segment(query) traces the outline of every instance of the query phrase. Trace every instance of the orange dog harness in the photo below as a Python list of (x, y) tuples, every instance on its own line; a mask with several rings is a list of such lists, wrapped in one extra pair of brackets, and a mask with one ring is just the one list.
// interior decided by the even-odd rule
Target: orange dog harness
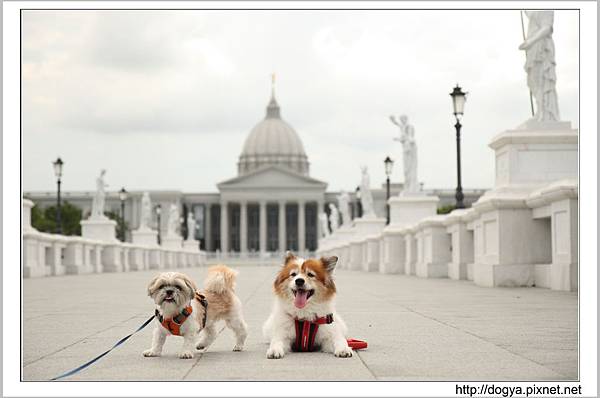
[[(155, 311), (155, 315), (163, 327), (169, 331), (173, 335), (180, 336), (181, 332), (180, 330), (181, 326), (193, 312), (193, 309), (191, 305), (186, 306), (181, 312), (181, 313), (172, 318), (164, 318), (159, 312), (157, 308)], [(199, 301), (205, 310), (202, 323), (201, 328), (204, 328), (206, 324), (207, 311), (208, 303), (204, 295), (196, 291), (195, 295), (195, 299)]]

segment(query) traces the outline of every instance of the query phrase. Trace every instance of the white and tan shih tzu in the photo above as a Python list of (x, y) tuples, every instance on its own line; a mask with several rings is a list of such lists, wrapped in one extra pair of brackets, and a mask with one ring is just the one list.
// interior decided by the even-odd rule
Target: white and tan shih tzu
[(331, 352), (337, 357), (351, 357), (352, 353), (345, 336), (347, 328), (340, 316), (335, 312), (334, 303), (336, 288), (332, 275), (338, 259), (334, 256), (317, 259), (305, 259), (288, 252), (283, 265), (274, 282), (274, 289), (275, 301), (272, 312), (263, 327), (263, 334), (270, 343), (267, 353), (267, 358), (274, 359), (282, 358), (289, 351), (318, 351)]
[(237, 272), (225, 266), (221, 265), (209, 268), (203, 291), (198, 291), (196, 285), (187, 275), (177, 272), (165, 272), (158, 275), (151, 280), (148, 286), (148, 294), (154, 301), (156, 305), (156, 327), (153, 334), (152, 347), (142, 353), (145, 357), (151, 357), (160, 356), (167, 336), (174, 335), (183, 337), (183, 344), (178, 356), (183, 359), (193, 358), (195, 348), (201, 349), (209, 346), (214, 340), (217, 334), (215, 325), (219, 320), (224, 320), (227, 326), (233, 330), (236, 336), (236, 342), (233, 351), (242, 351), (247, 334), (247, 326), (243, 318), (241, 302), (235, 294), (235, 281)]

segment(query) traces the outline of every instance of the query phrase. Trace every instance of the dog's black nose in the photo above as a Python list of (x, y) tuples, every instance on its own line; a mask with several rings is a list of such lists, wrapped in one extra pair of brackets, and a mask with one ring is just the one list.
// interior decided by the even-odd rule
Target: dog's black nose
[(303, 278), (297, 278), (295, 281), (296, 286), (300, 286), (304, 285), (305, 281)]
[(175, 291), (170, 289), (165, 291), (167, 295), (172, 295), (174, 292)]

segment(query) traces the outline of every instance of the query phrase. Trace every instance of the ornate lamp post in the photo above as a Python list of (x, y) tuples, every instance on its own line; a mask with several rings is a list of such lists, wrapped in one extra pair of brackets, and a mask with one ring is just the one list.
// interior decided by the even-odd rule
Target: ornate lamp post
[(158, 236), (157, 234), (158, 239), (158, 243), (160, 246), (161, 242), (161, 204), (157, 204), (159, 205), (156, 205), (155, 209), (157, 216), (157, 228)]
[(358, 218), (362, 217), (362, 210), (361, 197), (361, 193), (360, 186), (358, 186), (355, 191), (356, 192), (357, 208), (357, 216)]
[(462, 126), (459, 119), (463, 116), (464, 110), (464, 105), (466, 101), (466, 93), (457, 85), (450, 94), (452, 98), (454, 114), (456, 119), (456, 123), (455, 125), (456, 131), (457, 153), (457, 179), (458, 179), (456, 191), (456, 209), (461, 209), (465, 207), (463, 202), (464, 196), (462, 191), (461, 176), (461, 163), (460, 140), (460, 131)]
[(386, 217), (387, 221), (386, 224), (390, 224), (390, 207), (388, 202), (390, 198), (390, 174), (391, 176), (394, 161), (393, 161), (388, 155), (384, 161), (386, 178)]
[(127, 198), (127, 192), (123, 186), (119, 192), (119, 198), (121, 206), (121, 219), (122, 225), (121, 238), (122, 242), (125, 242), (125, 202)]
[(56, 233), (61, 234), (62, 232), (61, 209), (61, 189), (60, 191), (62, 172), (63, 162), (60, 157), (54, 162), (53, 161), (54, 172), (57, 179), (57, 199), (56, 222)]

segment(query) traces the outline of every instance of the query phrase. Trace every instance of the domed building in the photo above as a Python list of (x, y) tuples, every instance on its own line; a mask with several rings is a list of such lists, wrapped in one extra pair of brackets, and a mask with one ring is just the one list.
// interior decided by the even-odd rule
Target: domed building
[(250, 132), (244, 143), (238, 162), (238, 176), (217, 185), (220, 192), (219, 214), (212, 212), (213, 219), (219, 219), (220, 227), (219, 236), (213, 235), (213, 240), (222, 251), (256, 252), (282, 252), (286, 250), (311, 251), (316, 250), (319, 233), (318, 209), (324, 209), (325, 190), (328, 184), (309, 177), (309, 162), (299, 135), (292, 126), (282, 119), (280, 107), (272, 90), (265, 116)]
[[(307, 256), (317, 248), (317, 239), (321, 232), (321, 224), (318, 220), (318, 214), (322, 212), (329, 214), (329, 204), (337, 204), (338, 192), (326, 192), (327, 184), (309, 176), (309, 160), (299, 133), (282, 118), (281, 109), (272, 90), (264, 118), (251, 129), (241, 149), (237, 164), (238, 173), (236, 177), (217, 184), (218, 192), (186, 192), (166, 190), (156, 190), (148, 191), (155, 209), (167, 209), (173, 204), (179, 206), (182, 219), (186, 220), (189, 212), (193, 212), (196, 223), (194, 236), (200, 243), (200, 249), (212, 252), (228, 252), (239, 253), (242, 257), (268, 253), (278, 256), (287, 250), (297, 251)], [(129, 227), (126, 238), (131, 242), (131, 232), (140, 226), (143, 191), (129, 192), (123, 208), (125, 220)], [(84, 215), (89, 213), (94, 192), (90, 191), (64, 191), (63, 199), (81, 208)], [(37, 191), (23, 193), (42, 208), (56, 204), (56, 192)], [(384, 216), (386, 209), (386, 191), (384, 184), (372, 188), (375, 210), (379, 216)], [(122, 205), (117, 192), (107, 192), (105, 210), (120, 214)], [(440, 197), (440, 207), (454, 203), (454, 190), (441, 190), (433, 189), (425, 192)], [(347, 187), (351, 197), (351, 218), (360, 215), (360, 207), (353, 187)], [(168, 216), (161, 217), (157, 211), (153, 217), (159, 227), (159, 241), (167, 230)], [(466, 203), (473, 203), (485, 190), (463, 190)], [(402, 189), (402, 184), (391, 184), (391, 195), (397, 195)], [(180, 226), (181, 236), (187, 237), (189, 232), (185, 220)], [(350, 164), (356, 174), (357, 184), (360, 178), (360, 171), (357, 164)]]
[(252, 129), (244, 144), (238, 163), (238, 173), (242, 175), (256, 170), (266, 165), (280, 165), (303, 175), (309, 175), (309, 163), (301, 139), (293, 128), (281, 118), (280, 109), (273, 92), (268, 105), (265, 118)]

